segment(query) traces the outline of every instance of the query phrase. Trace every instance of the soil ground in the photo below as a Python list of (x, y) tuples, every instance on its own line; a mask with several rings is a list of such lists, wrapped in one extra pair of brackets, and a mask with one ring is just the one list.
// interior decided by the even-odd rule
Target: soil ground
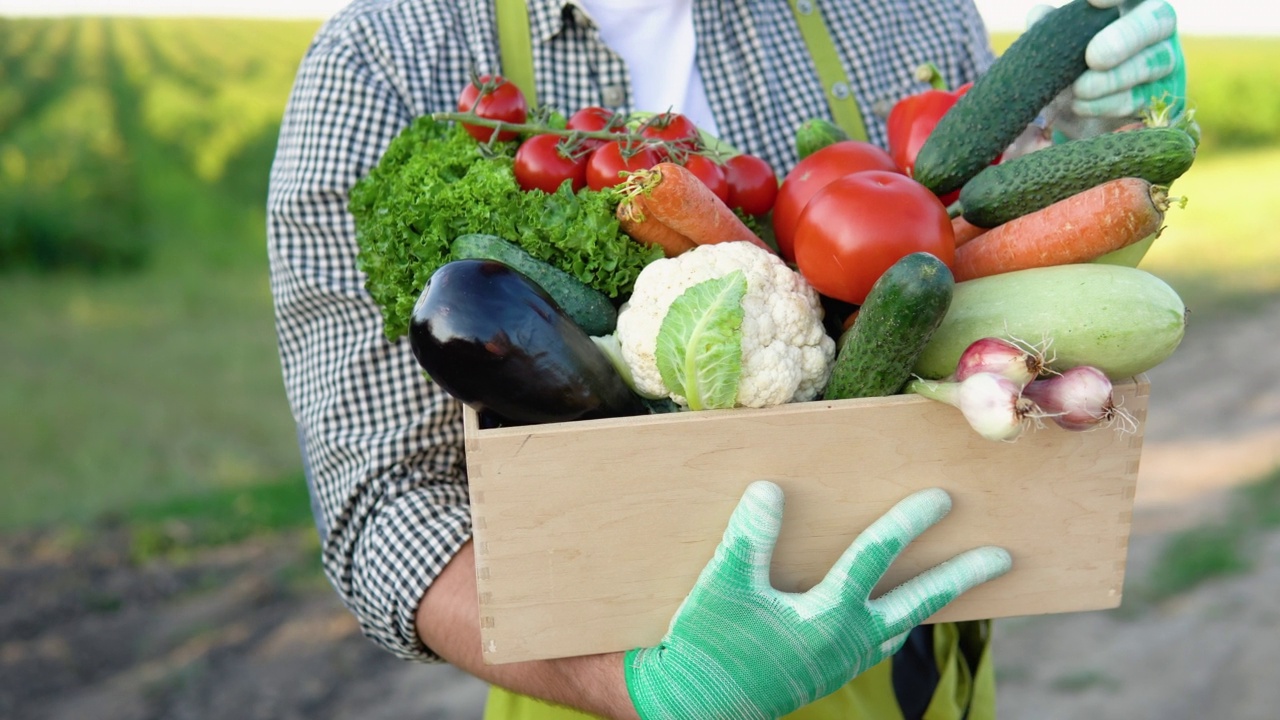
[[(131, 564), (125, 532), (104, 527), (88, 540), (48, 531), (0, 537), (0, 717), (27, 720), (86, 718), (98, 720), (322, 720), (328, 718), (466, 720), (480, 717), (485, 686), (449, 667), (398, 662), (361, 637), (353, 620), (314, 570), (315, 541), (304, 533), (260, 539), (144, 565)], [(1227, 718), (1245, 720), (1276, 718), (1280, 700), (1274, 669), (1280, 665), (1280, 532), (1266, 537), (1254, 571), (1205, 584), (1164, 603), (1140, 609), (1009, 619), (996, 623), (1000, 716), (1011, 720)], [(1273, 361), (1280, 338), (1280, 297), (1248, 316), (1191, 323), (1184, 343), (1171, 359), (1151, 372), (1152, 391), (1129, 564), (1130, 577), (1140, 577), (1150, 568), (1169, 533), (1212, 519), (1225, 508), (1227, 491), (1280, 465), (1280, 378)]]

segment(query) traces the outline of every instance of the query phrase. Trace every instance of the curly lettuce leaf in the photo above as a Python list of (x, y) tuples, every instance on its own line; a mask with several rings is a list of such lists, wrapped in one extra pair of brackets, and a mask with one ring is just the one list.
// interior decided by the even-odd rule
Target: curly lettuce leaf
[(660, 326), (655, 352), (658, 369), (664, 383), (673, 394), (684, 396), (691, 410), (731, 408), (735, 406), (742, 372), (742, 324), (744, 316), (742, 301), (748, 288), (744, 271), (737, 270), (729, 274), (693, 285), (673, 301)]
[(376, 166), (351, 189), (348, 207), (355, 220), (359, 267), (366, 276), (366, 288), (382, 311), (386, 336), (392, 340), (407, 334), (412, 308), (431, 274), (451, 259), (450, 246), (454, 238), (467, 233), (490, 234), (516, 242), (529, 252), (615, 299), (628, 296), (642, 267), (662, 256), (661, 249), (638, 244), (621, 232), (614, 214), (615, 202), (611, 195), (587, 190), (574, 194), (567, 185), (554, 194), (521, 191), (512, 171), (513, 143), (500, 144), (491, 149), (477, 143), (458, 126), (424, 116), (417, 119), (392, 142)]

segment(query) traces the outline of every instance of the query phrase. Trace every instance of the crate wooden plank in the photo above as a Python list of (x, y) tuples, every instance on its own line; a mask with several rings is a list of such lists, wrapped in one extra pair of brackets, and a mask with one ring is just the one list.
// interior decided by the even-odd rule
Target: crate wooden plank
[(733, 410), (479, 430), (473, 413), (467, 411), (466, 434), (484, 658), (497, 663), (615, 651), (656, 643), (711, 555), (744, 488), (755, 479), (772, 479), (784, 489), (787, 503), (773, 567), (774, 587), (799, 592), (814, 585), (861, 530), (904, 496), (924, 487), (943, 487), (955, 501), (951, 514), (910, 546), (892, 567), (882, 590), (971, 547), (990, 543), (1010, 550), (1015, 568), (1004, 577), (966, 593), (930, 620), (945, 621), (1113, 608), (1120, 603), (1149, 387), (1145, 376), (1115, 385), (1117, 401), (1139, 421), (1137, 432), (1066, 432), (1049, 423), (1008, 444), (977, 437), (953, 408), (914, 396), (794, 404), (765, 410)]

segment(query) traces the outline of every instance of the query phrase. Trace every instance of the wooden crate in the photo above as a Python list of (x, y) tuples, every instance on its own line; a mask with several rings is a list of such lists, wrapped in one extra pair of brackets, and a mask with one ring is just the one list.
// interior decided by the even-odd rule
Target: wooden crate
[(1105, 609), (1120, 604), (1149, 388), (1145, 375), (1116, 385), (1116, 401), (1139, 421), (1136, 434), (1107, 429), (1070, 433), (1048, 423), (1010, 444), (984, 440), (971, 430), (955, 408), (915, 396), (799, 403), (769, 409), (714, 411), (482, 430), (469, 410), (465, 421), (484, 659), (491, 664), (622, 650), (656, 643), (718, 543), (742, 491), (753, 479), (772, 479), (784, 489), (787, 503), (773, 567), (774, 586), (798, 592), (815, 584), (862, 529), (907, 494), (926, 487), (943, 487), (955, 501), (951, 514), (911, 545), (892, 567), (884, 585), (896, 584), (966, 549), (987, 543), (1006, 547), (1015, 565), (1008, 575), (969, 591), (930, 620), (943, 621)]

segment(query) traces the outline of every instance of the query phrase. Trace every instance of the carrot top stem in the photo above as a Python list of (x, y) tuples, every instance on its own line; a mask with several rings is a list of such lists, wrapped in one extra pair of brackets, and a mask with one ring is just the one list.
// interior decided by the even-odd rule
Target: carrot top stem
[(618, 212), (633, 222), (643, 222), (645, 218), (642, 210), (636, 200), (639, 195), (649, 195), (661, 180), (661, 171), (649, 168), (644, 168), (627, 173), (625, 180), (616, 189), (621, 199)]

